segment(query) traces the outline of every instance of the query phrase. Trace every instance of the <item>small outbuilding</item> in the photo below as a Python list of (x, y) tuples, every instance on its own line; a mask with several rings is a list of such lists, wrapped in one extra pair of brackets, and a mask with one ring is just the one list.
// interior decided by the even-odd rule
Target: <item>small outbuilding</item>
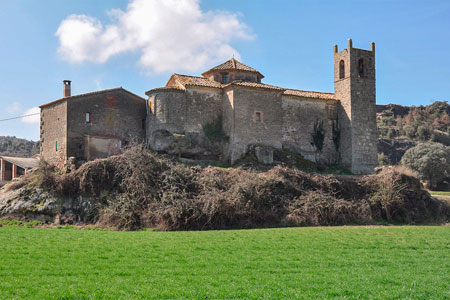
[(39, 159), (35, 158), (10, 157), (6, 156), (0, 156), (0, 183), (3, 182), (10, 181), (15, 178), (19, 177), (28, 173), (32, 169), (38, 167), (39, 163)]

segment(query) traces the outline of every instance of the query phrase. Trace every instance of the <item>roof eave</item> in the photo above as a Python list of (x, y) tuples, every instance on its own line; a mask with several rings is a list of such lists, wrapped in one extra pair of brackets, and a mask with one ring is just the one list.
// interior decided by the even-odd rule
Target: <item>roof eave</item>
[(235, 69), (225, 69), (217, 70), (211, 69), (201, 74), (203, 77), (207, 77), (209, 75), (213, 73), (219, 73), (228, 72), (228, 73), (235, 72), (246, 73), (257, 74), (262, 80), (265, 76), (258, 71), (251, 71)]

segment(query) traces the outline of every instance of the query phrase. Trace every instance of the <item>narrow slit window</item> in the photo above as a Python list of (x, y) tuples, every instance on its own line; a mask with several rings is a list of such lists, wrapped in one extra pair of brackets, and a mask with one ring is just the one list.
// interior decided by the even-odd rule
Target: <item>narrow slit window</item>
[(58, 151), (58, 141), (56, 141), (55, 144), (55, 151)]
[(341, 60), (339, 64), (339, 79), (341, 79), (345, 78), (345, 64), (344, 60)]
[(358, 77), (363, 78), (365, 77), (365, 70), (366, 66), (365, 61), (363, 58), (360, 58), (358, 62)]
[(87, 123), (91, 123), (91, 117), (89, 112), (86, 112), (85, 115), (85, 122)]
[(260, 111), (255, 111), (253, 119), (254, 122), (259, 123), (263, 122), (263, 113)]

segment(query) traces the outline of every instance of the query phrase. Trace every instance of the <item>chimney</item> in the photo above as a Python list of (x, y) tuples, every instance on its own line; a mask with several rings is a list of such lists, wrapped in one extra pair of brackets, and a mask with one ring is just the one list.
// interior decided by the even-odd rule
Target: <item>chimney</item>
[(71, 95), (71, 81), (69, 80), (63, 80), (63, 87), (64, 85), (63, 96), (64, 98), (72, 96)]

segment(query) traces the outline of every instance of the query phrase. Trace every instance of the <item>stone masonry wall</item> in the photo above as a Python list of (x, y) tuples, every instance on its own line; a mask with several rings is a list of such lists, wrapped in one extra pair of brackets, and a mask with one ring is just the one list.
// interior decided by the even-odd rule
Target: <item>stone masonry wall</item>
[[(360, 49), (351, 48), (351, 65), (357, 66), (351, 70), (352, 122), (352, 170), (356, 173), (372, 173), (374, 168), (378, 165), (377, 156), (377, 138), (376, 115), (376, 98), (375, 75), (375, 57), (374, 52)], [(357, 74), (358, 70), (358, 60), (363, 57), (367, 63), (364, 73), (364, 77), (360, 78)]]
[(184, 133), (184, 125), (186, 121), (186, 113), (185, 92), (180, 90), (163, 90), (161, 91), (157, 91), (149, 95), (149, 107), (152, 109), (148, 111), (147, 120), (147, 140), (150, 140), (153, 133), (154, 132), (162, 129), (167, 130), (173, 133)]
[(40, 149), (41, 159), (46, 161), (59, 167), (63, 167), (67, 156), (67, 101), (62, 101), (41, 108), (40, 121)]
[(336, 122), (336, 112), (337, 101), (324, 101), (326, 100), (283, 96), (282, 101), (283, 116), (282, 139), (283, 148), (291, 152), (300, 154), (307, 159), (315, 161), (316, 157), (316, 151), (311, 143), (315, 120), (324, 122), (323, 123), (325, 133), (323, 150), (318, 159), (325, 163), (332, 164), (338, 161), (338, 155), (333, 140), (332, 132), (333, 122)]
[[(350, 62), (348, 49), (345, 49), (334, 55), (334, 68), (335, 90), (336, 98), (340, 100), (338, 107), (338, 121), (341, 134), (340, 137), (340, 162), (343, 167), (351, 169), (352, 165), (352, 128), (351, 119), (352, 115), (351, 104), (351, 95), (350, 72)], [(342, 59), (344, 61), (345, 71), (345, 78), (339, 78), (339, 63)]]
[(203, 133), (203, 127), (205, 124), (215, 122), (222, 114), (222, 109), (223, 93), (221, 89), (197, 88), (187, 88), (185, 93), (186, 113), (186, 120), (184, 126), (184, 130), (187, 132), (192, 132)]
[[(68, 138), (68, 146), (67, 151), (68, 157), (74, 156), (78, 159), (86, 159), (85, 155), (88, 141), (85, 136), (96, 136), (116, 138), (120, 139), (123, 146), (133, 141), (144, 141), (145, 137), (145, 131), (146, 113), (145, 100), (122, 90), (113, 91), (84, 96), (77, 98), (73, 98), (68, 101), (68, 117), (67, 122), (68, 130), (67, 134)], [(86, 122), (86, 113), (90, 113), (90, 123)]]
[[(336, 52), (334, 58), (335, 72), (335, 93), (340, 102), (338, 113), (341, 132), (341, 164), (345, 167), (349, 167), (353, 173), (371, 173), (377, 164), (376, 139), (376, 110), (375, 71), (375, 53), (373, 47), (373, 51), (353, 48), (350, 40), (349, 47), (340, 52)], [(359, 61), (362, 57), (365, 60), (363, 77), (359, 75)], [(345, 63), (345, 77), (340, 79), (340, 68), (339, 64), (342, 59)]]
[(147, 138), (151, 138), (153, 132), (162, 129), (167, 130), (173, 133), (177, 133), (194, 132), (203, 134), (203, 126), (216, 120), (222, 115), (222, 91), (215, 89), (189, 89), (185, 91), (178, 91), (174, 90), (164, 91), (156, 91), (149, 95), (149, 100), (152, 110), (148, 116)]
[(235, 86), (233, 94), (234, 112), (234, 129), (230, 137), (230, 152), (228, 154), (232, 163), (241, 157), (247, 150), (249, 145), (255, 144), (269, 146), (280, 149), (282, 145), (281, 139), (283, 122), (282, 118), (281, 95), (282, 91), (274, 90), (265, 90), (242, 87)]

